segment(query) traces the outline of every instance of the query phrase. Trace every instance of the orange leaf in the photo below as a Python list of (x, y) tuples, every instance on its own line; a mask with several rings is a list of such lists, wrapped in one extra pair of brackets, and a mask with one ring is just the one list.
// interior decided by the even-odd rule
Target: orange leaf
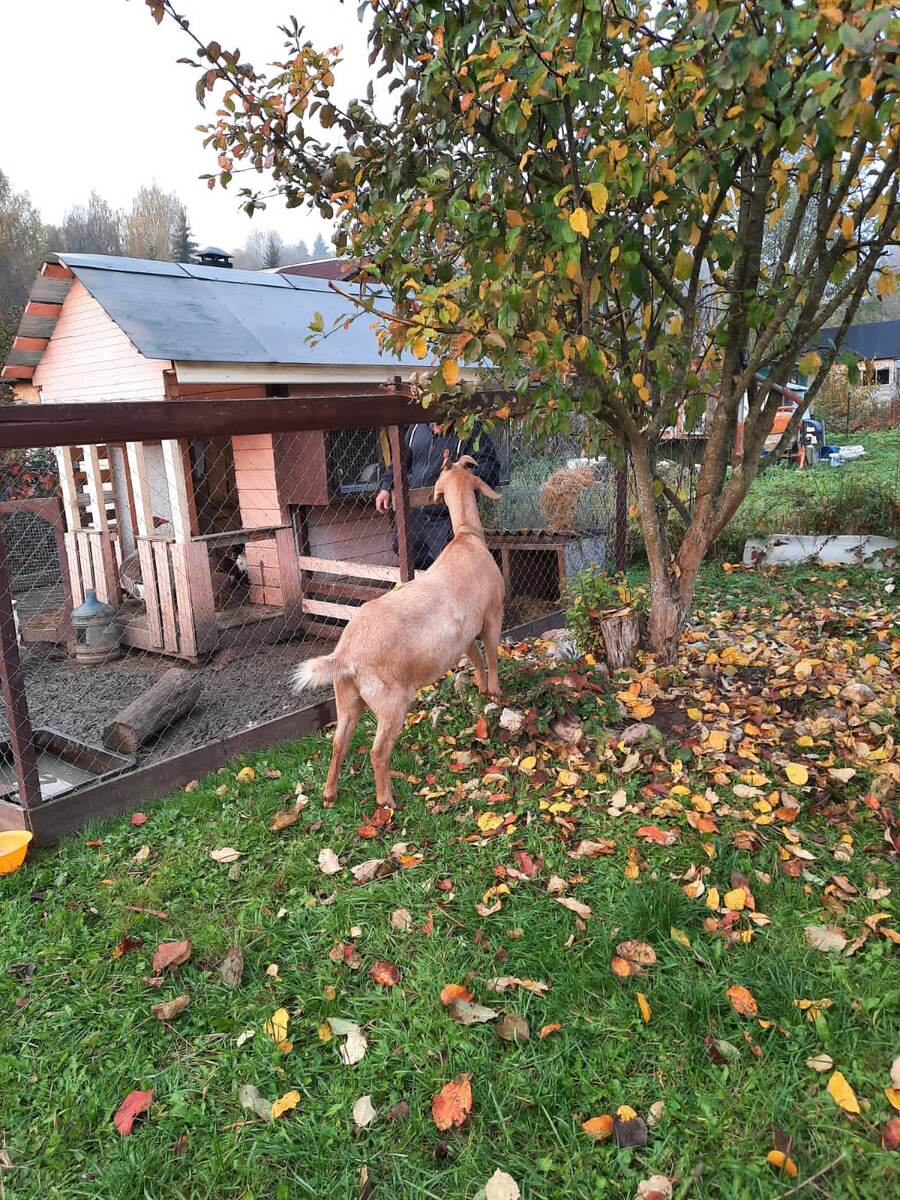
[(634, 971), (632, 964), (625, 959), (618, 956), (614, 956), (611, 961), (612, 973), (622, 978), (628, 978)]
[(441, 990), (440, 997), (442, 1004), (448, 1005), (455, 1000), (463, 1000), (467, 1002), (472, 1000), (472, 993), (460, 984), (448, 984)]
[(190, 958), (192, 948), (189, 940), (166, 942), (159, 945), (153, 956), (152, 965), (155, 972), (159, 973), (169, 968), (183, 964)]
[(538, 1038), (543, 1039), (560, 1030), (562, 1025), (556, 1023), (544, 1025), (540, 1030)]
[(146, 1091), (135, 1090), (128, 1094), (119, 1107), (114, 1116), (114, 1126), (122, 1136), (130, 1136), (136, 1116), (147, 1111), (151, 1106), (153, 1098), (153, 1089)]
[(751, 992), (746, 987), (734, 985), (726, 989), (726, 994), (736, 1012), (742, 1016), (755, 1016), (758, 1012), (758, 1005)]
[(827, 1090), (837, 1105), (847, 1112), (859, 1115), (860, 1109), (855, 1093), (843, 1074), (836, 1070), (830, 1077)]
[(592, 1118), (582, 1123), (582, 1130), (594, 1139), (600, 1141), (605, 1140), (611, 1136), (614, 1130), (614, 1118), (608, 1114)]
[(471, 1074), (464, 1072), (443, 1087), (439, 1093), (432, 1098), (432, 1114), (435, 1125), (440, 1130), (447, 1130), (454, 1126), (461, 1126), (466, 1120), (472, 1108)]
[(649, 842), (653, 842), (662, 846), (671, 846), (678, 840), (678, 832), (674, 830), (664, 830), (656, 826), (650, 826), (646, 825), (638, 828), (636, 832), (637, 837)]
[(400, 978), (400, 974), (398, 968), (392, 964), (379, 960), (374, 963), (369, 972), (371, 978), (377, 983), (385, 987), (391, 987), (398, 983)]

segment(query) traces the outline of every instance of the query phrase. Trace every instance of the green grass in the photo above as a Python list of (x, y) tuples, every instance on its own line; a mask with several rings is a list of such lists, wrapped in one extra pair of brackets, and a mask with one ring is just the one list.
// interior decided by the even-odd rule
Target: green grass
[[(606, 816), (609, 793), (622, 784), (633, 799), (655, 775), (652, 765), (595, 783), (571, 815), (579, 824), (570, 842), (539, 804), (550, 792), (514, 770), (500, 811), (518, 811), (515, 834), (471, 843), (475, 814), (491, 806), (452, 789), (480, 772), (449, 770), (447, 734), (474, 749), (472, 699), (457, 699), (447, 680), (421, 703), (449, 706), (436, 732), (427, 718), (405, 730), (393, 759), (401, 808), (383, 841), (361, 841), (356, 829), (371, 806), (370, 721), (361, 726), (335, 808), (320, 803), (329, 741), (315, 736), (248, 759), (150, 807), (146, 825), (115, 820), (32, 855), (25, 870), (0, 880), (0, 1143), (14, 1166), (0, 1172), (7, 1200), (293, 1200), (304, 1196), (357, 1200), (360, 1169), (367, 1166), (377, 1198), (471, 1200), (498, 1166), (515, 1177), (526, 1200), (631, 1200), (640, 1180), (657, 1171), (676, 1179), (677, 1200), (769, 1200), (793, 1186), (766, 1165), (773, 1122), (793, 1136), (801, 1180), (844, 1155), (806, 1195), (880, 1200), (890, 1192), (891, 1156), (879, 1146), (879, 1128), (892, 1113), (883, 1092), (897, 1047), (900, 982), (889, 940), (874, 936), (850, 959), (809, 949), (802, 926), (832, 919), (823, 906), (823, 884), (833, 872), (846, 875), (862, 893), (842, 922), (855, 930), (865, 914), (888, 911), (897, 929), (898, 877), (871, 812), (861, 805), (851, 827), (857, 853), (844, 865), (828, 852), (845, 827), (818, 816), (798, 822), (817, 884), (779, 873), (780, 836), (764, 828), (761, 850), (737, 850), (731, 836), (748, 822), (724, 818), (720, 834), (700, 837), (681, 822), (679, 843), (669, 849), (635, 841), (636, 826), (660, 818)], [(862, 572), (729, 573), (712, 567), (700, 583), (697, 612), (769, 621), (840, 597), (839, 578), (869, 611), (885, 604), (884, 581)], [(716, 846), (708, 883), (727, 891), (732, 871), (749, 876), (758, 907), (773, 919), (748, 944), (731, 946), (704, 930), (705, 904), (685, 897), (676, 876), (707, 859), (700, 841)], [(441, 987), (467, 983), (478, 1001), (527, 1018), (533, 1038), (521, 1046), (501, 1041), (489, 1025), (457, 1027), (438, 1001)], [(580, 1121), (627, 1104), (644, 1114), (660, 1099), (665, 1109), (644, 1150), (591, 1142)], [(424, 861), (364, 887), (319, 873), (315, 858), (325, 845), (350, 864), (388, 855), (398, 841), (421, 852)], [(464, 1128), (440, 1134), (431, 1122), (431, 1097), (458, 1072), (471, 1071), (475, 1106)], [(480, 917), (474, 907), (518, 848), (543, 857), (545, 869), (534, 881), (514, 883), (500, 914)], [(508, 702), (535, 705), (541, 726), (561, 693), (516, 659), (503, 661)], [(820, 1050), (829, 1053), (868, 1107), (855, 1119), (839, 1111), (805, 1060)], [(364, 1027), (369, 1053), (356, 1067), (342, 1066), (335, 1041), (321, 1042), (317, 1030), (327, 1016), (348, 1017)], [(273, 1125), (250, 1118), (236, 1102), (241, 1083), (254, 1083), (268, 1100), (297, 1088), (302, 1104)], [(651, 942), (659, 962), (642, 980), (618, 981), (609, 970), (615, 945), (628, 937)], [(159, 940), (190, 937), (194, 955), (158, 992), (143, 984)], [(544, 889), (549, 873), (584, 878), (569, 890), (594, 911), (583, 932)], [(112, 1113), (133, 1088), (154, 1089), (154, 1106), (126, 1139), (113, 1130)], [(724, 993), (732, 983), (750, 987), (771, 1030), (735, 1015)], [(277, 1052), (261, 1027), (282, 1004), (291, 1012), (292, 1053)], [(594, 746), (609, 718), (609, 700), (584, 693), (578, 706)], [(311, 798), (299, 824), (276, 835), (268, 831), (273, 813), (291, 804), (297, 783)], [(615, 838), (616, 855), (573, 863), (565, 851), (581, 837)], [(247, 969), (237, 991), (223, 985), (216, 967), (231, 944), (244, 947)], [(548, 994), (488, 992), (487, 980), (504, 973), (551, 983)], [(327, 951), (358, 925), (359, 971), (331, 963)], [(192, 996), (188, 1010), (167, 1026), (151, 1016), (150, 1005), (184, 992)], [(379, 958), (398, 965), (401, 983), (389, 991), (374, 985), (367, 970)], [(357, 1132), (349, 1115), (357, 1097), (369, 1093), (379, 1114), (374, 1124)], [(824, 997), (834, 1004), (814, 1025), (805, 1020), (791, 1000)], [(706, 1051), (706, 1035), (734, 1045), (735, 1060), (717, 1066)], [(227, 845), (244, 851), (238, 871), (210, 860), (209, 851)], [(865, 620), (849, 632), (848, 655), (874, 646)], [(646, 865), (636, 881), (624, 876), (627, 849), (636, 845)], [(411, 911), (415, 931), (397, 933), (388, 919), (397, 906)], [(144, 945), (114, 960), (110, 953), (126, 934)], [(449, 794), (429, 799), (420, 794), (430, 774)], [(876, 903), (864, 897), (879, 879), (895, 890)], [(870, 777), (861, 771), (842, 798), (862, 796)], [(410, 1106), (407, 1120), (389, 1121), (386, 1111), (401, 1100)], [(649, 1025), (640, 1021), (636, 990), (653, 1006)], [(166, 921), (125, 909), (128, 903), (169, 913)], [(254, 783), (234, 781), (243, 763), (256, 767)], [(537, 1030), (552, 1022), (563, 1028), (541, 1041)], [(10, 966), (36, 964), (30, 982)], [(496, 759), (505, 749), (494, 741), (481, 750)], [(672, 926), (684, 932), (693, 950), (671, 937)], [(235, 1038), (249, 1028), (255, 1035), (240, 1048)], [(132, 862), (145, 843), (151, 859)]]
[(715, 547), (717, 555), (724, 558), (740, 559), (746, 538), (785, 532), (812, 534), (872, 534), (900, 538), (900, 429), (880, 432), (860, 432), (847, 437), (835, 437), (835, 443), (860, 444), (866, 447), (867, 455), (840, 468), (825, 466), (800, 471), (786, 466), (774, 466), (762, 472), (754, 482), (747, 497)]

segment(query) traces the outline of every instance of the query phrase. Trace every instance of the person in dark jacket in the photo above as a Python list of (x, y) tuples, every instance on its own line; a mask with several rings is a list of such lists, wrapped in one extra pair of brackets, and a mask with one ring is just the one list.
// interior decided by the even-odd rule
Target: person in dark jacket
[[(460, 438), (456, 433), (437, 424), (420, 423), (409, 427), (404, 444), (407, 456), (408, 485), (410, 489), (434, 486), (440, 473), (445, 451), (449, 451), (451, 460), (456, 461), (463, 455), (471, 455), (477, 462), (476, 474), (492, 487), (499, 485), (500, 463), (493, 441), (480, 424), (476, 424), (469, 438)], [(423, 570), (432, 564), (450, 540), (452, 530), (448, 511), (442, 504), (411, 509), (410, 521), (414, 569)], [(392, 504), (393, 471), (390, 465), (384, 472), (375, 502), (376, 511), (388, 512)], [(397, 551), (396, 531), (393, 548)]]

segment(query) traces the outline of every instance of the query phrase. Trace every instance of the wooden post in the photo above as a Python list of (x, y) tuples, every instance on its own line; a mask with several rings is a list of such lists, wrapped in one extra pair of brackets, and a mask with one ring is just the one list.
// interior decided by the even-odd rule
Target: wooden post
[(293, 527), (276, 530), (275, 536), (280, 584), (283, 600), (284, 617), (286, 628), (294, 629), (302, 623), (302, 614), (303, 588), (295, 535)]
[(396, 527), (401, 583), (413, 580), (414, 572), (410, 518), (410, 502), (404, 441), (405, 429), (393, 424), (389, 430), (393, 475), (393, 504)]
[(12, 601), (11, 581), (7, 564), (5, 542), (0, 532), (0, 683), (5, 704), (10, 744), (21, 804), (26, 809), (39, 804), (41, 797), (38, 769), (32, 738), (32, 731), (24, 682), (21, 671), (16, 624)]
[(81, 520), (71, 454), (71, 449), (67, 447), (55, 447), (54, 452), (57, 461), (62, 498), (68, 531), (73, 533), (81, 528)]
[(106, 532), (108, 528), (108, 523), (99, 456), (96, 444), (88, 444), (82, 447), (84, 454), (83, 460), (87, 483), (90, 503), (94, 518), (93, 527), (102, 532)]
[(191, 526), (191, 513), (184, 462), (180, 441), (166, 439), (161, 442), (170, 502), (175, 541), (179, 543), (191, 542), (192, 533)]
[(154, 534), (152, 513), (143, 442), (127, 442), (126, 447), (129, 478), (134, 501), (136, 532), (139, 537), (148, 537)]

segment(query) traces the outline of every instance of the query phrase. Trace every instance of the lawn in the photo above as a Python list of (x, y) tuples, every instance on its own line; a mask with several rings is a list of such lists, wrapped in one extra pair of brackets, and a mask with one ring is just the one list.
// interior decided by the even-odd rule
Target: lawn
[[(450, 677), (420, 696), (394, 757), (400, 806), (388, 828), (374, 824), (365, 719), (335, 807), (322, 805), (327, 734), (247, 758), (150, 807), (142, 825), (123, 817), (32, 855), (23, 871), (0, 880), (0, 1193), (7, 1200), (293, 1200), (300, 1197), (473, 1200), (498, 1168), (513, 1177), (525, 1200), (631, 1200), (650, 1175), (666, 1176), (676, 1200), (760, 1200), (788, 1195), (884, 1200), (897, 1159), (881, 1142), (900, 1097), (890, 1086), (900, 1011), (898, 876), (886, 810), (898, 773), (895, 733), (900, 632), (887, 579), (855, 570), (752, 572), (711, 567), (703, 575), (695, 617), (675, 669), (633, 671), (608, 682), (590, 659), (555, 665), (542, 645), (514, 647), (501, 663), (506, 702), (523, 716), (519, 731), (500, 730), (499, 714)], [(470, 1074), (471, 1111), (446, 1131), (435, 1127), (432, 1098), (463, 1073)], [(152, 1104), (124, 1137), (112, 1118), (129, 1092), (153, 1090)], [(188, 961), (157, 974), (151, 961), (161, 941), (191, 941)], [(459, 1024), (479, 1011), (440, 999), (448, 984), (498, 1015), (484, 1023)], [(226, 984), (218, 969), (231, 946), (244, 954), (240, 984)], [(618, 1114), (615, 1133), (601, 1141), (582, 1125)], [(190, 1006), (166, 1021), (150, 1009), (185, 994)], [(766, 1160), (788, 1142), (795, 1179)], [(263, 1116), (240, 1105), (239, 1087), (258, 1088)], [(294, 1091), (297, 1104), (272, 1121), (266, 1105)], [(835, 1102), (842, 1077), (857, 1099), (858, 1114)], [(358, 1128), (353, 1105), (368, 1095), (376, 1115)], [(622, 732), (638, 721), (657, 723), (651, 731)]]

